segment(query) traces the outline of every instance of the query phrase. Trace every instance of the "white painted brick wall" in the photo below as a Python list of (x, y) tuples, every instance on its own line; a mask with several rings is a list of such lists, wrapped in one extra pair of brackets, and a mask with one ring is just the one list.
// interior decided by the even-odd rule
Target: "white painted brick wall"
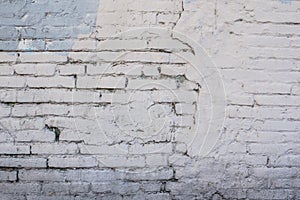
[(69, 199), (79, 200), (94, 199), (292, 199), (300, 199), (300, 51), (300, 0), (248, 0), (244, 1), (208, 0), (91, 0), (87, 3), (83, 0), (39, 1), (0, 1), (0, 199), (40, 200)]

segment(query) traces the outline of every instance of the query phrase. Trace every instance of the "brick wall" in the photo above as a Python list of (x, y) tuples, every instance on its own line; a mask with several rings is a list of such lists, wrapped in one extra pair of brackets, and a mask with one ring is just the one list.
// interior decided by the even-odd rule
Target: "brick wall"
[(35, 200), (40, 199), (166, 199), (300, 199), (300, 73), (299, 69), (300, 25), (300, 1), (266, 0), (229, 1), (193, 0), (71, 0), (28, 0), (24, 1), (0, 0), (0, 187), (1, 199)]

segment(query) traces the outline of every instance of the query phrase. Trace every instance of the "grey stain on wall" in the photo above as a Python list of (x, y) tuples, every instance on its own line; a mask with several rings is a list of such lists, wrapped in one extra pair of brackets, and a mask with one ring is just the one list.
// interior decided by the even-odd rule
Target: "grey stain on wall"
[[(23, 51), (48, 50), (70, 50), (74, 44), (74, 40), (81, 34), (91, 34), (94, 30), (96, 22), (99, 0), (88, 0), (90, 1), (80, 0), (75, 1), (73, 0), (24, 0), (20, 1), (10, 0), (0, 0), (0, 50), (11, 51), (19, 50)], [(64, 42), (65, 38), (70, 40)]]

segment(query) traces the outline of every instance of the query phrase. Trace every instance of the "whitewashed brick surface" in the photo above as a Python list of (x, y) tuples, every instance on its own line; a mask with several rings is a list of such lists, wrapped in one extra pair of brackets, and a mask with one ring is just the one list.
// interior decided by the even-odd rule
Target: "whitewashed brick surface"
[(0, 200), (30, 200), (143, 199), (300, 199), (300, 16), (300, 0), (294, 0), (213, 0), (98, 0), (22, 1), (0, 0)]

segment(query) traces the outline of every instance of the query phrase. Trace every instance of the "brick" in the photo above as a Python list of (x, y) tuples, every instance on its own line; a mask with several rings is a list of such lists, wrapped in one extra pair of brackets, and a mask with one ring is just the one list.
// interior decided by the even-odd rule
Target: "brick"
[(295, 70), (297, 65), (297, 61), (289, 60), (270, 59), (262, 58), (258, 58), (260, 59), (251, 59), (247, 62), (249, 62), (249, 64), (248, 68), (258, 70), (265, 70), (266, 63), (271, 66), (273, 67), (266, 70), (271, 71), (282, 72), (291, 70)]
[(285, 178), (280, 178), (282, 179), (276, 179), (272, 181), (272, 186), (275, 188), (280, 188), (280, 189), (284, 188), (288, 189), (293, 188), (299, 188), (300, 186), (300, 182), (299, 178), (293, 178), (289, 179)]
[[(255, 81), (259, 82), (263, 82), (267, 81), (271, 82), (288, 83), (296, 83), (298, 79), (298, 73), (296, 72), (265, 72), (261, 70), (234, 70), (228, 69), (230, 70), (222, 71), (222, 72), (226, 77), (227, 78), (233, 80), (241, 79), (244, 81), (255, 82)], [(287, 80), (282, 80), (282, 78), (280, 78), (284, 75), (289, 75), (290, 78)], [(254, 50), (255, 53), (258, 50)]]
[(174, 90), (170, 91), (170, 90), (163, 91), (159, 90), (161, 91), (153, 91), (153, 98), (155, 102), (167, 103), (168, 102), (173, 102), (180, 103), (178, 102), (191, 103), (196, 102), (196, 100), (198, 96), (197, 92), (193, 91), (186, 91)]
[(0, 112), (0, 117), (9, 117), (11, 113), (11, 107), (6, 105), (1, 105), (0, 103), (1, 114)]
[(56, 77), (46, 78), (38, 77), (36, 78), (27, 78), (27, 83), (28, 87), (33, 88), (74, 88), (75, 86), (75, 79), (72, 77)]
[(70, 192), (70, 194), (77, 195), (81, 193), (84, 194), (88, 193), (90, 189), (90, 183), (71, 183)]
[(51, 183), (49, 184), (46, 183), (42, 184), (42, 193), (45, 194), (49, 195), (52, 194), (69, 194), (70, 188), (71, 187), (70, 183)]
[(261, 36), (256, 36), (250, 35), (252, 36), (247, 37), (246, 44), (250, 45), (248, 46), (261, 47), (289, 47), (292, 41), (290, 38), (281, 37), (271, 36), (259, 35)]
[(299, 139), (297, 138), (298, 134), (297, 132), (286, 132), (288, 133), (283, 132), (279, 132), (265, 131), (266, 132), (261, 131), (260, 132), (246, 133), (241, 133), (238, 137), (237, 139), (242, 141), (243, 140), (244, 140), (255, 143), (281, 143), (294, 142), (298, 142)]
[(41, 194), (43, 195), (28, 195), (26, 196), (26, 200), (48, 200), (63, 199), (75, 199), (73, 198), (68, 195), (54, 195), (56, 196), (50, 195), (45, 195)]
[(55, 137), (54, 133), (48, 130), (42, 130), (44, 131), (38, 130), (25, 130), (23, 131), (18, 131), (14, 133), (15, 141), (20, 142), (53, 142), (55, 138)]
[(292, 107), (258, 107), (251, 110), (253, 111), (252, 114), (254, 116), (259, 116), (260, 118), (271, 119), (282, 119), (280, 120), (287, 119), (299, 119), (298, 108)]
[(97, 45), (98, 44), (96, 40), (95, 39), (91, 39), (90, 38), (86, 39), (82, 39), (78, 41), (76, 41), (75, 45), (73, 45), (72, 49), (75, 50), (93, 50), (97, 48), (96, 44)]
[(74, 52), (70, 53), (68, 57), (69, 57), (71, 61), (75, 62), (94, 63), (101, 61), (106, 62), (111, 62), (115, 61), (119, 58), (120, 54), (119, 52), (101, 51), (103, 52), (96, 52), (98, 53), (90, 52)]
[(14, 65), (13, 68), (16, 74), (21, 75), (27, 75), (44, 76), (52, 76), (55, 74), (56, 66), (55, 64), (17, 64), (19, 65)]
[(149, 182), (151, 183), (144, 182), (142, 186), (145, 191), (150, 192), (159, 192), (163, 186), (161, 183), (155, 183), (155, 182), (153, 183)]
[(0, 52), (0, 62), (15, 62), (17, 59), (17, 55), (18, 54), (14, 53)]
[(115, 25), (108, 24), (104, 24), (101, 29), (100, 27), (98, 30), (98, 33), (96, 34), (96, 38), (101, 39), (106, 38), (104, 39), (109, 38), (119, 33), (120, 32), (120, 28), (115, 26)]
[(145, 12), (147, 13), (143, 13), (142, 18), (143, 24), (149, 24), (151, 25), (156, 24), (156, 13), (153, 13), (149, 12), (151, 13)]
[(159, 23), (163, 22), (164, 23), (171, 23), (171, 22), (175, 23), (179, 17), (180, 17), (178, 13), (160, 13), (157, 15), (157, 19)]
[(10, 144), (0, 144), (0, 154), (6, 155), (21, 154), (30, 154), (30, 147), (29, 145), (25, 146)]
[(258, 199), (256, 198), (263, 199), (283, 199), (287, 198), (287, 191), (281, 190), (248, 190), (247, 193), (247, 197), (251, 199)]
[(35, 168), (46, 168), (46, 159), (42, 158), (0, 158), (0, 166), (3, 167), (14, 167)]
[(71, 108), (69, 108), (63, 105), (45, 104), (41, 104), (37, 105), (33, 104), (28, 104), (24, 105), (20, 104), (21, 105), (15, 105), (12, 109), (12, 116), (22, 117), (35, 116), (56, 115), (60, 116), (63, 115), (67, 115), (70, 111)]
[(183, 143), (177, 143), (175, 147), (176, 152), (179, 153), (185, 153), (187, 150), (187, 145)]
[[(46, 41), (46, 50), (55, 51), (71, 51), (72, 49), (73, 44), (74, 46), (74, 41), (65, 39), (64, 40), (52, 41)], [(53, 32), (57, 30), (52, 30)], [(68, 34), (69, 33), (64, 32), (66, 33), (64, 34)], [(70, 35), (71, 35), (73, 34), (69, 34)], [(53, 37), (55, 37), (54, 35)], [(59, 37), (58, 35), (57, 37)], [(63, 35), (62, 36), (63, 38)]]
[(129, 153), (132, 154), (143, 154), (160, 153), (172, 153), (172, 144), (168, 143), (166, 144), (162, 143), (158, 144), (153, 143), (155, 144), (143, 144), (145, 145), (139, 144), (135, 144), (130, 146), (129, 149)]
[(67, 62), (67, 56), (62, 55), (58, 53), (46, 52), (36, 52), (34, 53), (30, 52), (26, 53), (28, 52), (24, 53), (20, 53), (20, 57), (21, 62), (23, 62), (28, 63), (26, 62), (35, 63), (58, 63)]
[(263, 167), (259, 168), (254, 168), (250, 170), (251, 175), (255, 176), (259, 178), (263, 178), (261, 177), (268, 178), (276, 178), (274, 179), (283, 178), (292, 178), (296, 176), (297, 176), (298, 170), (299, 169), (293, 168), (285, 168), (287, 167), (279, 168), (272, 168)]
[(62, 154), (66, 155), (71, 154), (75, 154), (79, 151), (78, 150), (77, 144), (68, 144), (61, 143), (57, 144), (32, 144), (31, 146), (31, 150), (32, 154), (44, 154), (42, 155), (49, 154)]
[(20, 170), (18, 176), (20, 180), (25, 181), (38, 181), (63, 182), (65, 181), (64, 172), (60, 171), (50, 170)]
[(250, 106), (254, 104), (254, 101), (253, 96), (247, 95), (230, 95), (227, 100), (229, 105), (246, 105)]
[[(236, 105), (231, 105), (233, 106), (228, 106), (227, 109), (227, 113), (228, 117), (234, 118), (237, 117), (235, 118), (242, 117), (249, 118), (253, 118), (255, 114), (254, 111), (254, 109), (252, 107)], [(259, 109), (261, 108), (256, 108)]]
[(10, 66), (6, 64), (2, 65), (0, 65), (0, 73), (1, 77), (3, 75), (13, 75), (14, 74), (14, 70), (13, 67)]
[(276, 154), (280, 155), (285, 153), (286, 152), (294, 152), (296, 153), (300, 151), (298, 145), (293, 145), (292, 149), (289, 144), (249, 144), (249, 152), (251, 153), (268, 154)]
[(296, 85), (292, 87), (292, 89), (291, 94), (296, 95), (300, 95), (300, 86), (298, 85)]
[(108, 192), (122, 194), (132, 194), (136, 193), (139, 189), (139, 184), (137, 183), (125, 183), (127, 184), (121, 183), (116, 184), (110, 183), (95, 183), (97, 184), (92, 184), (92, 191), (98, 193), (106, 193)]
[(257, 122), (255, 123), (257, 126), (257, 130), (270, 131), (297, 131), (299, 130), (299, 126), (300, 122), (296, 121), (284, 120), (286, 121), (280, 120), (267, 120), (262, 123), (261, 122)]
[(175, 80), (150, 80), (144, 80), (134, 79), (130, 79), (129, 81), (128, 79), (128, 84), (127, 88), (130, 89), (147, 90), (151, 90), (155, 89), (162, 90), (172, 90), (177, 88), (177, 85)]
[(142, 74), (142, 73), (146, 76), (158, 76), (159, 72), (157, 68), (150, 65), (142, 64), (129, 63), (127, 64), (119, 64), (113, 65), (109, 63), (104, 63), (102, 64), (95, 65), (91, 66), (88, 66), (87, 70), (87, 74), (92, 75), (114, 75), (119, 74), (117, 75), (136, 76), (134, 77), (143, 75)]
[(176, 1), (160, 1), (156, 0), (152, 3), (143, 1), (138, 0), (140, 1), (132, 2), (131, 1), (128, 5), (129, 8), (133, 10), (142, 11), (177, 11), (181, 10), (181, 3), (180, 3)]
[(89, 198), (87, 199), (96, 198), (103, 198), (113, 200), (121, 200), (124, 198), (119, 194), (108, 194), (110, 193), (100, 194), (101, 193), (97, 194), (83, 195), (76, 196), (75, 199), (78, 200), (83, 200)]
[(274, 83), (248, 83), (250, 84), (245, 84), (244, 89), (247, 93), (256, 94), (290, 94), (291, 90), (291, 86), (290, 84)]
[(189, 160), (190, 159), (186, 156), (185, 156), (178, 154), (172, 154), (174, 155), (170, 155), (168, 159), (169, 164), (176, 167), (184, 167)]
[(36, 183), (0, 183), (0, 188), (2, 189), (1, 191), (5, 194), (16, 194), (20, 195), (31, 194), (39, 194), (40, 192), (41, 187), (40, 184)]
[(233, 164), (245, 164), (259, 166), (265, 166), (267, 163), (267, 156), (261, 155), (247, 155), (239, 154), (241, 155), (234, 154), (236, 155), (225, 155), (220, 157), (220, 161), (221, 160), (225, 162), (231, 162)]
[(90, 170), (70, 170), (66, 172), (66, 180), (69, 181), (79, 181), (91, 183), (97, 182), (110, 181), (118, 180), (119, 176), (118, 172), (110, 170), (97, 170), (94, 169)]
[(93, 155), (97, 154), (110, 155), (126, 155), (128, 152), (128, 146), (126, 145), (116, 145), (112, 146), (104, 145), (99, 146), (85, 145), (81, 145), (79, 146), (80, 150), (80, 153), (83, 154)]
[[(143, 171), (143, 169), (135, 171), (136, 172), (128, 172), (124, 175), (126, 179), (134, 181), (142, 180), (146, 181), (147, 180), (157, 180), (155, 181), (163, 180), (167, 180), (172, 178), (173, 176), (173, 170), (170, 168), (160, 168), (154, 167), (156, 168), (149, 168), (149, 170), (147, 171)], [(137, 172), (139, 173), (136, 173)]]
[(272, 166), (281, 167), (299, 167), (300, 163), (300, 160), (298, 155), (283, 155), (281, 156), (277, 159), (271, 159), (271, 164)]
[(117, 39), (119, 40), (105, 40), (102, 42), (98, 42), (97, 45), (97, 50), (120, 50), (124, 49), (129, 50), (141, 50), (145, 49), (147, 45), (147, 41), (145, 40), (140, 40), (134, 39), (136, 40), (131, 39), (125, 40), (121, 40)]
[(3, 39), (13, 39), (18, 37), (18, 32), (16, 28), (14, 27), (3, 26), (0, 28), (1, 32), (0, 38)]
[[(270, 15), (266, 15), (266, 14), (267, 13), (262, 10), (256, 9), (256, 12), (255, 19), (259, 21), (263, 21), (280, 22), (278, 23), (287, 22), (295, 22), (295, 24), (298, 20), (297, 19), (293, 19), (292, 16), (296, 15), (292, 12), (288, 12), (290, 13), (288, 15), (284, 15), (281, 13), (271, 13)], [(289, 11), (291, 11), (290, 9)]]
[(2, 125), (10, 130), (18, 131), (25, 130), (39, 130), (45, 127), (43, 118), (36, 118), (32, 119), (28, 118), (3, 118), (5, 119), (0, 119), (0, 122)]
[(24, 103), (48, 103), (52, 102), (59, 103), (80, 103), (107, 102), (111, 102), (111, 95), (108, 95), (107, 99), (103, 98), (95, 98), (100, 96), (100, 92), (88, 91), (74, 91), (59, 89), (30, 89), (32, 90), (24, 91), (7, 91), (3, 93), (2, 92), (0, 97), (4, 100), (2, 101), (14, 102), (19, 101), (17, 102)]
[(191, 115), (184, 115), (182, 116), (177, 116), (171, 119), (171, 124), (172, 122), (175, 126), (184, 127), (190, 127), (194, 125), (194, 117)]
[(274, 57), (286, 59), (293, 59), (297, 57), (297, 50), (289, 48), (263, 48), (265, 50), (262, 50), (262, 48), (253, 47), (250, 47), (248, 51), (250, 57), (257, 57), (270, 58)]
[(108, 156), (104, 156), (102, 157), (98, 156), (97, 159), (99, 161), (99, 165), (101, 166), (108, 167), (113, 167), (117, 168), (122, 167), (145, 167), (145, 158), (141, 156), (129, 157)]
[[(98, 75), (111, 74), (116, 73), (116, 70), (113, 70), (119, 67), (117, 66), (112, 67), (110, 63), (99, 63), (96, 65), (88, 65), (87, 68), (87, 74), (90, 75)], [(122, 68), (120, 69), (123, 69), (123, 65)]]
[(154, 76), (158, 76), (159, 74), (159, 69), (157, 67), (149, 65), (143, 65), (142, 69), (142, 73), (146, 76), (152, 76), (152, 77)]
[(69, 64), (65, 65), (59, 65), (58, 64), (57, 69), (60, 75), (84, 75), (85, 71), (85, 67), (89, 66), (91, 65), (84, 65), (72, 64)]
[(161, 74), (165, 75), (172, 76), (184, 75), (186, 71), (186, 66), (179, 65), (175, 65), (176, 64), (172, 65), (162, 65), (160, 66), (161, 70)]
[[(174, 51), (177, 51), (191, 49), (186, 45), (181, 42), (182, 41), (170, 39), (165, 38), (163, 39), (156, 39), (150, 40), (147, 46), (148, 48), (155, 49), (162, 49), (166, 50), (166, 49)], [(164, 22), (162, 18), (159, 14), (158, 16), (158, 23), (163, 22)], [(173, 14), (170, 16), (175, 16), (174, 21), (174, 23), (177, 19), (178, 15), (173, 15)], [(169, 23), (172, 23), (172, 21), (169, 21)]]
[[(95, 120), (96, 119), (91, 120), (87, 119), (76, 118), (64, 117), (52, 117), (45, 120), (45, 124), (46, 124), (50, 127), (57, 127), (62, 130), (66, 128), (67, 129), (75, 130), (80, 131), (87, 133), (91, 133), (91, 131), (99, 130), (99, 127)], [(94, 139), (96, 139), (95, 136)]]
[(146, 165), (151, 166), (167, 166), (168, 164), (168, 157), (165, 155), (157, 154), (153, 154), (151, 155), (146, 155)]
[(30, 39), (24, 39), (20, 41), (17, 48), (19, 50), (27, 51), (40, 50), (45, 50), (45, 40), (41, 40), (37, 39), (34, 40)]
[(162, 53), (150, 52), (146, 53), (142, 52), (134, 52), (136, 53), (131, 53), (124, 56), (120, 58), (121, 61), (134, 62), (156, 63), (166, 63), (185, 64), (185, 61), (182, 60), (178, 58), (174, 55), (169, 53)]
[(3, 181), (16, 181), (17, 179), (17, 172), (15, 171), (0, 171), (0, 180)]
[(23, 77), (11, 76), (13, 77), (2, 77), (4, 76), (0, 77), (0, 87), (3, 88), (21, 88), (25, 87), (25, 85), (26, 79)]
[(47, 42), (46, 45), (46, 49), (49, 50), (67, 51), (76, 50), (94, 50), (96, 46), (95, 41), (89, 39), (77, 40), (75, 44), (73, 39), (63, 39), (65, 40), (51, 41)]
[(81, 183), (82, 184), (74, 183), (46, 183), (42, 185), (42, 193), (45, 194), (49, 195), (54, 194), (68, 195), (69, 193), (73, 194), (82, 193), (87, 193), (89, 189), (89, 186), (90, 185)]
[(278, 95), (273, 95), (269, 96), (255, 96), (255, 99), (258, 105), (264, 105), (281, 106), (297, 106), (300, 99), (300, 97), (296, 96), (292, 96)]
[(220, 192), (225, 198), (235, 198), (239, 199), (246, 198), (246, 190), (244, 189), (245, 190), (241, 189), (221, 189)]
[(71, 157), (71, 156), (56, 157), (50, 156), (49, 159), (48, 163), (49, 167), (58, 168), (83, 168), (96, 167), (98, 164), (96, 158), (92, 157), (75, 156)]
[(113, 77), (78, 77), (77, 84), (77, 88), (95, 88), (114, 89), (120, 89), (125, 88), (126, 81), (125, 77), (117, 77), (119, 78)]

